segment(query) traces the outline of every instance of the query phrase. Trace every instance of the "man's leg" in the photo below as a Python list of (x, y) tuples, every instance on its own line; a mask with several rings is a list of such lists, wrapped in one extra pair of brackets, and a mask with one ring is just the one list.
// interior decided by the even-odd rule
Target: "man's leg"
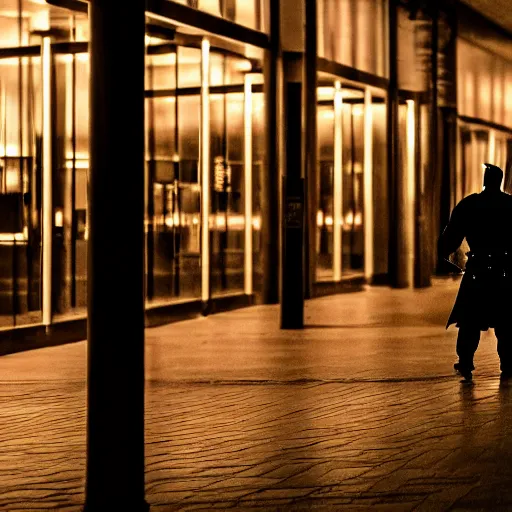
[(498, 340), (497, 349), (500, 360), (500, 367), (502, 374), (502, 376), (507, 378), (512, 377), (512, 348), (511, 344), (512, 340), (512, 327), (507, 325), (500, 325), (495, 327), (495, 334)]
[(455, 369), (458, 370), (465, 378), (469, 372), (470, 377), (471, 375), (471, 371), (474, 370), (473, 358), (478, 346), (481, 332), (479, 328), (471, 325), (464, 325), (459, 328), (458, 338), (457, 338), (456, 351), (460, 361), (454, 365)]

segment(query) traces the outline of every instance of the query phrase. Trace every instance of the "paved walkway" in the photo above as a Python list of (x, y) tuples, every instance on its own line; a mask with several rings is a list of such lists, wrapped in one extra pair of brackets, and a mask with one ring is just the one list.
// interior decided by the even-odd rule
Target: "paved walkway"
[[(440, 279), (432, 289), (417, 291), (381, 288), (309, 301), (306, 307), (307, 328), (303, 331), (278, 331), (278, 307), (261, 306), (147, 330), (147, 404), (146, 427), (147, 498), (153, 510), (374, 510), (379, 511), (512, 510), (512, 387), (500, 385), (496, 343), (492, 331), (484, 335), (475, 362), (474, 385), (461, 384), (452, 370), (456, 329), (443, 329), (458, 283)], [(54, 510), (79, 511), (84, 498), (85, 442), (85, 342), (0, 357), (0, 510)]]

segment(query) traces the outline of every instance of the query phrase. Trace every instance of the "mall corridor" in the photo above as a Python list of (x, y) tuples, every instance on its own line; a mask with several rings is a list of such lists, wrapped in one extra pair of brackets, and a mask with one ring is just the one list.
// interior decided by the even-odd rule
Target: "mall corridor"
[[(456, 331), (443, 329), (457, 287), (457, 280), (436, 279), (432, 288), (418, 290), (371, 287), (362, 293), (342, 294), (307, 301), (304, 331), (279, 331), (279, 306), (257, 306), (146, 330), (146, 498), (153, 510), (374, 510), (378, 511), (511, 510), (512, 504), (510, 485), (512, 446), (512, 388), (500, 383), (496, 344), (492, 331), (484, 335), (475, 359), (474, 385), (462, 384), (452, 371)], [(86, 341), (4, 356), (0, 360), (0, 510), (81, 510), (84, 498), (85, 459)]]

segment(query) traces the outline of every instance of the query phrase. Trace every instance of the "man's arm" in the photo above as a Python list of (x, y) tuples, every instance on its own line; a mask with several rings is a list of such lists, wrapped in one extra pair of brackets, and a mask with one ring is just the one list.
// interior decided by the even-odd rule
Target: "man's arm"
[(465, 218), (463, 212), (464, 208), (461, 202), (454, 209), (452, 213), (448, 224), (439, 238), (438, 245), (438, 252), (439, 256), (446, 259), (459, 248), (465, 236), (464, 222)]

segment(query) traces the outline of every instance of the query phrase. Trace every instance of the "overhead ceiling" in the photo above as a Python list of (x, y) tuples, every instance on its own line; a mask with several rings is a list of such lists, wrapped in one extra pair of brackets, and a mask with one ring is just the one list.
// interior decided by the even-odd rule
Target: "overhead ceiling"
[(463, 2), (479, 12), (496, 23), (500, 25), (512, 34), (512, 5), (511, 0), (463, 0)]

